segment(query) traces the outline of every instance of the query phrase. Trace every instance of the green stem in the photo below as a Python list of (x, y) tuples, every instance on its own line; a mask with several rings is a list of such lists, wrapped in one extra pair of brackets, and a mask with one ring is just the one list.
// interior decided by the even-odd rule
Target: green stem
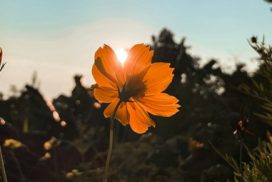
[(3, 157), (2, 152), (1, 145), (0, 147), (0, 162), (1, 172), (3, 180), (3, 182), (9, 182), (7, 180), (6, 171), (5, 170)]
[(106, 182), (108, 181), (108, 176), (110, 164), (110, 160), (112, 152), (113, 144), (114, 128), (114, 119), (118, 108), (121, 103), (121, 101), (119, 101), (116, 106), (113, 113), (111, 118), (110, 121), (110, 125), (109, 142), (109, 147), (107, 155), (106, 164), (105, 168), (104, 179), (103, 181)]
[(240, 181), (242, 182), (243, 180), (243, 171), (242, 162), (243, 158), (242, 160), (243, 150), (243, 139), (241, 138), (239, 142), (240, 146), (239, 153), (239, 164), (241, 176)]

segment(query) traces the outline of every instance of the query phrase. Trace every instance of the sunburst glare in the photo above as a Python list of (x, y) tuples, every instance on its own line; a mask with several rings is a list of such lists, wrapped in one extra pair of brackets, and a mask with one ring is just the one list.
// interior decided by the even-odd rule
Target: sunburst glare
[(121, 63), (123, 66), (125, 62), (128, 56), (128, 55), (127, 51), (123, 48), (118, 48), (120, 49), (116, 49), (115, 51), (117, 58)]

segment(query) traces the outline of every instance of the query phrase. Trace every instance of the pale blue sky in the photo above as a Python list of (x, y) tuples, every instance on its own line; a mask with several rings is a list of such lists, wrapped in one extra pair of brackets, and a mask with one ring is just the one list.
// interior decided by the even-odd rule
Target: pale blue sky
[(79, 0), (0, 0), (0, 45), (4, 50), (4, 58), (8, 65), (0, 75), (1, 82), (0, 91), (8, 92), (9, 85), (16, 84), (19, 88), (29, 81), (32, 73), (36, 70), (41, 82), (41, 91), (50, 97), (69, 92), (73, 86), (72, 75), (76, 73), (82, 73), (85, 77), (85, 82), (87, 86), (93, 82), (90, 74), (90, 70), (93, 60), (93, 55), (96, 49), (105, 42), (115, 48), (124, 47), (128, 48), (134, 44), (140, 42), (149, 43), (151, 34), (157, 35), (162, 28), (166, 27), (173, 31), (178, 42), (183, 35), (187, 37), (187, 43), (192, 46), (191, 53), (202, 57), (204, 61), (210, 58), (218, 58), (226, 69), (238, 60), (247, 63), (252, 70), (254, 63), (251, 59), (256, 55), (248, 45), (247, 39), (253, 35), (264, 36), (271, 44), (272, 36), (272, 13), (268, 4), (261, 0), (208, 0), (204, 1), (194, 0), (170, 0), (166, 1), (152, 0), (107, 0)]

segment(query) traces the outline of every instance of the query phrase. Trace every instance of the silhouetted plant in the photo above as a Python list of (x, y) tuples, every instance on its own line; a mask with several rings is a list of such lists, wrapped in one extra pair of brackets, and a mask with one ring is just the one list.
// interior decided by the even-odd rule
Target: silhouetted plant
[[(264, 139), (268, 125), (261, 123), (262, 118), (255, 116), (254, 112), (263, 114), (267, 112), (260, 107), (262, 102), (248, 94), (244, 94), (239, 87), (242, 83), (252, 89), (255, 85), (253, 81), (264, 86), (264, 90), (269, 91), (268, 81), (262, 76), (260, 69), (266, 69), (261, 65), (256, 74), (250, 75), (240, 63), (232, 73), (225, 73), (221, 69), (216, 59), (212, 59), (202, 66), (199, 65), (200, 57), (192, 55), (193, 48), (188, 44), (187, 39), (183, 38), (178, 42), (174, 40), (174, 33), (164, 28), (158, 36), (153, 36), (151, 46), (154, 51), (153, 61), (159, 60), (169, 64), (175, 69), (173, 80), (166, 92), (182, 100), (181, 111), (171, 118), (152, 117), (157, 123), (156, 129), (151, 128), (145, 135), (141, 136), (134, 134), (128, 126), (123, 127), (115, 121), (118, 149), (113, 152), (112, 161), (112, 170), (110, 170), (110, 179), (117, 181), (125, 180), (134, 181), (217, 181), (225, 181), (233, 178), (232, 170), (214, 151), (209, 144), (209, 140), (220, 151), (228, 153), (235, 161), (239, 161), (239, 144), (233, 134), (234, 130), (240, 131), (249, 131), (254, 134), (245, 134), (244, 142), (250, 150), (258, 144), (258, 137)], [(9, 98), (0, 100), (0, 114), (6, 123), (0, 126), (0, 139), (1, 143), (11, 138), (22, 142), (26, 147), (18, 149), (2, 148), (8, 162), (7, 171), (8, 177), (15, 182), (23, 182), (17, 163), (21, 167), (25, 181), (50, 181), (101, 181), (106, 157), (109, 123), (103, 116), (103, 111), (106, 107), (95, 100), (92, 88), (86, 88), (81, 82), (82, 76), (76, 74), (74, 78), (75, 86), (71, 95), (61, 95), (51, 101), (42, 95), (36, 85), (27, 85)], [(243, 124), (239, 126), (239, 121), (249, 119), (246, 130)], [(247, 162), (251, 160), (244, 155), (243, 162)], [(51, 142), (53, 147), (47, 150)], [(128, 168), (133, 162), (133, 169)], [(35, 78), (32, 83), (37, 83)], [(12, 150), (15, 155), (10, 155)]]
[(272, 126), (272, 91), (271, 93), (272, 87), (272, 47), (268, 45), (265, 44), (264, 40), (260, 41), (258, 41), (257, 37), (252, 37), (250, 41), (250, 44), (253, 49), (259, 54), (260, 67), (258, 71), (257, 71), (252, 79), (252, 83), (250, 86), (246, 84), (242, 84), (240, 87), (245, 93), (251, 96), (256, 99), (256, 100), (260, 106), (260, 112), (255, 111), (255, 115), (261, 118), (263, 122), (264, 122), (269, 125)]

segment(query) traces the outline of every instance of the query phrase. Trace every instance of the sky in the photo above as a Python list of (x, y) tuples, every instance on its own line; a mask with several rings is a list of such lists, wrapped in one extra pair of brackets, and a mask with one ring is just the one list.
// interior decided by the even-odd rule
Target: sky
[(268, 4), (261, 0), (209, 0), (205, 1), (193, 0), (170, 0), (166, 1), (150, 0), (79, 0), (0, 0), (0, 46), (4, 50), (3, 60), (8, 63), (0, 75), (0, 91), (7, 96), (11, 94), (9, 86), (14, 85), (21, 90), (26, 83), (30, 83), (33, 73), (37, 72), (40, 85), (40, 91), (45, 95), (52, 98), (62, 94), (70, 94), (74, 85), (73, 75), (80, 74), (84, 76), (83, 82), (87, 87), (94, 83), (90, 70), (94, 60), (94, 52), (105, 43), (114, 48), (129, 48), (136, 43), (151, 43), (151, 35), (158, 35), (162, 28), (169, 28), (175, 35), (175, 40), (180, 41), (182, 37), (186, 37), (188, 45), (193, 46), (189, 53), (202, 57), (202, 63), (212, 58), (218, 59), (226, 71), (230, 70), (238, 62), (246, 63), (249, 70), (256, 68), (256, 54), (249, 46), (247, 41), (252, 35), (265, 36), (268, 43), (272, 43), (272, 13)]

